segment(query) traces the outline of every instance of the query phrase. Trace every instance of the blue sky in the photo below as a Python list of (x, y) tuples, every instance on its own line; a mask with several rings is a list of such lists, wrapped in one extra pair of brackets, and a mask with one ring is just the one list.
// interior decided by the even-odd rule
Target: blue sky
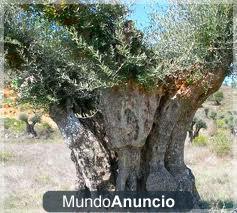
[[(135, 21), (135, 24), (138, 29), (143, 30), (147, 27), (149, 26), (149, 15), (154, 9), (162, 12), (162, 10), (157, 6), (159, 5), (152, 4), (148, 1), (137, 1), (137, 2), (133, 4), (130, 8), (132, 11), (128, 18)], [(168, 5), (168, 3), (164, 0), (158, 2), (160, 3), (158, 4), (163, 6), (161, 7), (167, 7)]]
[(151, 7), (149, 5), (145, 4), (141, 4), (137, 3), (139, 4), (135, 4), (130, 8), (133, 10), (131, 14), (129, 15), (129, 19), (130, 19), (134, 20), (137, 28), (141, 30), (142, 30), (149, 25), (149, 14), (151, 11)]

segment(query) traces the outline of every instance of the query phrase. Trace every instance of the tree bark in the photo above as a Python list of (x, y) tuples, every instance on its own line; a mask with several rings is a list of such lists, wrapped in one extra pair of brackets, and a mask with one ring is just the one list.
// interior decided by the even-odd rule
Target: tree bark
[(33, 137), (37, 137), (37, 134), (34, 128), (35, 124), (33, 124), (35, 123), (31, 124), (27, 122), (26, 123), (26, 132), (28, 135), (32, 135)]
[(66, 143), (71, 151), (71, 157), (76, 167), (77, 177), (77, 190), (83, 190), (96, 191), (102, 187), (107, 183), (106, 187), (110, 187), (110, 180), (112, 183), (111, 177), (113, 173), (112, 168), (112, 160), (113, 160), (111, 152), (108, 151), (106, 145), (107, 142), (105, 138), (102, 139), (102, 134), (100, 137), (96, 137), (96, 133), (92, 131), (95, 129), (94, 122), (80, 121), (80, 119), (76, 117), (75, 113), (69, 108), (64, 109), (58, 106), (51, 106), (50, 111), (50, 116), (56, 123), (63, 136)]
[(78, 189), (86, 189), (92, 191), (102, 190), (151, 191), (187, 191), (191, 192), (196, 208), (200, 199), (195, 184), (195, 179), (190, 169), (185, 165), (184, 158), (184, 144), (187, 133), (196, 111), (206, 99), (211, 94), (218, 90), (224, 78), (224, 70), (220, 69), (219, 74), (209, 73), (191, 85), (186, 84), (182, 78), (171, 78), (170, 83), (168, 87), (162, 86), (158, 87), (154, 90), (147, 91), (140, 87), (134, 83), (129, 83), (123, 87), (116, 87), (103, 90), (100, 95), (100, 102), (99, 107), (101, 112), (92, 117), (83, 119), (77, 117), (70, 107), (63, 109), (57, 106), (52, 106), (50, 110), (50, 116), (57, 124), (64, 137), (66, 142), (71, 150), (73, 160), (76, 166), (78, 181)]
[(35, 122), (31, 123), (28, 122), (28, 120), (23, 120), (26, 124), (26, 134), (33, 137), (37, 137), (37, 134), (34, 128), (36, 123)]

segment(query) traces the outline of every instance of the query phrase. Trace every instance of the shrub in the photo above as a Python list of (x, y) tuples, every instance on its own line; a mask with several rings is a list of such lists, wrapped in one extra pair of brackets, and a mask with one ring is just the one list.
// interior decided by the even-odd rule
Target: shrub
[(226, 128), (226, 124), (225, 120), (221, 119), (217, 119), (219, 120), (216, 120), (217, 127), (220, 128)]
[(234, 129), (236, 128), (237, 124), (237, 119), (235, 115), (229, 115), (229, 116), (225, 118), (225, 122), (228, 129), (230, 129), (231, 133), (234, 134)]
[(43, 124), (42, 122), (40, 126), (43, 128), (41, 129), (52, 129), (52, 127), (47, 123), (43, 122)]
[(217, 114), (216, 112), (212, 111), (209, 116), (211, 119), (216, 120)]
[(232, 143), (231, 138), (229, 133), (225, 131), (218, 131), (213, 137), (211, 140), (211, 150), (219, 156), (224, 156), (230, 154), (232, 146)]
[(12, 153), (5, 151), (0, 151), (0, 162), (6, 162), (11, 160), (14, 156)]
[(213, 99), (217, 105), (220, 105), (223, 99), (224, 99), (224, 95), (222, 91), (217, 91), (217, 92), (213, 94)]
[(41, 121), (41, 115), (35, 114), (34, 116), (30, 118), (30, 121), (33, 123), (40, 123)]
[(19, 116), (19, 120), (26, 122), (28, 121), (28, 115), (24, 113), (21, 113)]
[(201, 119), (198, 119), (196, 123), (196, 127), (197, 129), (201, 129), (202, 128), (207, 129), (207, 126), (206, 122)]
[(23, 113), (24, 114), (20, 114), (19, 118), (20, 120), (25, 122), (26, 124), (26, 133), (29, 135), (31, 135), (35, 137), (37, 136), (37, 134), (34, 128), (36, 124), (40, 122), (41, 120), (41, 115), (37, 114), (36, 114), (32, 117), (29, 119), (29, 116), (27, 114)]
[(25, 123), (22, 121), (17, 120), (13, 118), (4, 118), (4, 128), (7, 129), (11, 130), (11, 131), (19, 133), (20, 132), (24, 132), (24, 131), (26, 127)]
[(49, 124), (44, 122), (45, 123), (40, 123), (38, 126), (37, 130), (39, 134), (39, 136), (47, 139), (47, 138), (51, 137), (54, 132), (54, 130)]
[(225, 113), (221, 111), (219, 112), (218, 113), (218, 119), (224, 119), (226, 117), (226, 113)]
[(207, 137), (203, 135), (201, 135), (197, 136), (193, 141), (193, 144), (199, 146), (206, 146), (208, 142), (208, 138)]

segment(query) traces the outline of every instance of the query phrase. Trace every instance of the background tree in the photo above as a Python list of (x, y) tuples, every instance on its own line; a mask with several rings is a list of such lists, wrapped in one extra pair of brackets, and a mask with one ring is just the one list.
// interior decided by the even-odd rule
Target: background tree
[(212, 111), (209, 116), (211, 119), (216, 120), (217, 114), (216, 112)]
[(199, 136), (199, 133), (201, 129), (207, 129), (207, 125), (206, 122), (201, 119), (199, 119), (195, 117), (192, 122), (189, 130), (188, 130), (190, 142), (194, 141), (192, 140)]
[(225, 124), (227, 125), (228, 129), (230, 129), (231, 134), (235, 135), (236, 136), (237, 120), (236, 115), (234, 113), (230, 112), (229, 112), (227, 116), (226, 116), (224, 120), (225, 120)]
[(217, 92), (213, 94), (213, 100), (215, 101), (216, 105), (221, 105), (222, 100), (223, 102), (224, 96), (222, 91), (217, 91)]
[(195, 124), (196, 127), (194, 132), (194, 136), (193, 134), (194, 138), (200, 135), (199, 134), (199, 133), (202, 128), (205, 129), (207, 129), (207, 125), (206, 122), (201, 119), (198, 119), (196, 122), (196, 126)]
[[(232, 19), (233, 9), (231, 4), (171, 4), (164, 13), (153, 11), (151, 18), (151, 28), (147, 34), (150, 39), (143, 39), (143, 34), (136, 30), (132, 22), (126, 19), (126, 7), (119, 5), (89, 4), (75, 4), (23, 5), (19, 7), (7, 8), (5, 14), (5, 58), (9, 68), (16, 69), (20, 93), (23, 100), (32, 102), (47, 109), (52, 119), (56, 122), (72, 153), (72, 159), (75, 163), (78, 179), (78, 189), (96, 190), (107, 189), (145, 191), (172, 191), (177, 190), (192, 192), (194, 204), (198, 205), (199, 197), (195, 185), (195, 179), (191, 171), (184, 163), (184, 143), (188, 129), (196, 111), (207, 98), (219, 89), (226, 75), (230, 74), (230, 66), (232, 62)], [(84, 114), (89, 111), (97, 112), (90, 117), (76, 116)]]
[(24, 121), (26, 124), (26, 133), (31, 136), (36, 137), (37, 137), (37, 132), (35, 130), (35, 125), (40, 122), (41, 118), (39, 115), (35, 115), (29, 119), (28, 115), (24, 114), (20, 114), (19, 116), (19, 120)]

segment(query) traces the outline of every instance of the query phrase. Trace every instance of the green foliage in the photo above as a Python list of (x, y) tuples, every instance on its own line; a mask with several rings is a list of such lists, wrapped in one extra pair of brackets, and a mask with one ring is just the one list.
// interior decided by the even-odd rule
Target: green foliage
[(232, 147), (232, 141), (230, 135), (230, 134), (226, 131), (221, 130), (223, 131), (218, 131), (213, 137), (210, 144), (212, 151), (218, 155), (219, 156), (226, 156), (226, 155), (230, 154)]
[(228, 4), (210, 4), (206, 5), (198, 4), (171, 4), (165, 15), (159, 12), (153, 14), (152, 23), (152, 28), (149, 35), (152, 40), (152, 44), (143, 39), (143, 33), (136, 29), (133, 22), (126, 20), (127, 10), (124, 5), (114, 4), (81, 4), (46, 4), (6, 5), (4, 24), (5, 33), (4, 37), (6, 70), (14, 70), (16, 75), (10, 75), (21, 96), (21, 100), (46, 108), (52, 103), (64, 104), (69, 100), (74, 104), (89, 102), (95, 102), (95, 95), (99, 89), (119, 84), (124, 84), (132, 80), (147, 88), (154, 87), (160, 80), (165, 83), (170, 74), (178, 71), (187, 75), (187, 80), (191, 85), (194, 81), (202, 79), (203, 69), (223, 66), (227, 71), (232, 54), (232, 6)]
[(4, 163), (9, 161), (15, 156), (10, 152), (2, 150), (1, 152), (0, 150), (0, 162), (4, 162)]
[(35, 124), (40, 122), (41, 120), (41, 115), (37, 114), (34, 114), (34, 115), (30, 117), (25, 113), (21, 113), (19, 116), (19, 120), (23, 121), (27, 123), (30, 121), (30, 122)]
[[(162, 8), (162, 2), (159, 9), (164, 11), (163, 13), (159, 13), (157, 9), (151, 13), (152, 21), (150, 28), (150, 32), (147, 39), (151, 40), (157, 44), (156, 48), (158, 57), (163, 65), (163, 73), (172, 73), (177, 71), (182, 72), (186, 70), (192, 71), (192, 76), (200, 72), (202, 66), (206, 67), (213, 68), (218, 64), (222, 64), (231, 63), (232, 59), (232, 41), (233, 9), (231, 4), (214, 4), (214, 0), (210, 0), (205, 4), (185, 4), (175, 3), (169, 4), (169, 8)], [(156, 6), (160, 6), (157, 2)]]
[(43, 129), (48, 129), (52, 130), (52, 128), (48, 123), (42, 122), (44, 123), (41, 123), (40, 127)]
[[(14, 80), (20, 84), (19, 91), (23, 100), (31, 101), (32, 103), (37, 102), (43, 106), (55, 102), (63, 104), (69, 99), (75, 102), (80, 101), (93, 95), (93, 91), (98, 88), (111, 86), (120, 82), (132, 79), (143, 84), (150, 83), (154, 76), (149, 76), (151, 66), (148, 49), (143, 44), (141, 32), (137, 31), (131, 22), (125, 20), (124, 18), (126, 11), (123, 6), (119, 5), (87, 4), (69, 5), (22, 5), (23, 9), (16, 7), (6, 9), (5, 27), (6, 29), (5, 39), (6, 43), (5, 48), (7, 53), (5, 58), (11, 68), (20, 69), (24, 71)], [(21, 62), (11, 66), (11, 49), (13, 48), (21, 58)], [(8, 41), (18, 40), (18, 42), (12, 48)], [(21, 18), (17, 18), (19, 13)]]
[(4, 128), (7, 129), (8, 129), (14, 132), (19, 133), (24, 132), (26, 127), (26, 126), (25, 122), (17, 120), (18, 119), (10, 118), (4, 118)]
[(212, 111), (209, 116), (211, 119), (215, 120), (217, 127), (221, 129), (229, 129), (234, 135), (234, 130), (237, 126), (237, 117), (235, 111), (231, 112), (233, 111), (224, 112), (220, 111), (218, 113), (213, 111)]
[(28, 122), (28, 115), (24, 113), (21, 113), (19, 116), (19, 120), (26, 122)]
[(234, 127), (235, 129), (237, 126), (237, 116), (233, 113), (229, 113), (225, 118), (225, 122), (228, 129), (230, 129), (233, 134)]
[(38, 114), (36, 114), (30, 118), (30, 121), (35, 124), (41, 122), (41, 116)]
[(216, 120), (217, 114), (217, 112), (211, 111), (209, 117), (214, 120)]
[[(197, 144), (199, 141), (200, 140), (204, 139), (202, 138), (199, 139), (199, 135), (200, 130), (203, 129), (207, 129), (207, 125), (205, 121), (199, 118), (195, 117), (194, 118), (192, 122), (188, 131), (190, 139), (190, 142), (193, 142), (194, 138), (195, 139), (197, 140)], [(195, 138), (198, 138), (198, 139), (197, 139)], [(200, 143), (202, 143), (201, 141)]]
[(217, 92), (213, 94), (213, 100), (217, 103), (215, 104), (220, 105), (224, 98), (224, 95), (222, 91), (217, 91)]
[(207, 129), (207, 125), (206, 122), (201, 119), (197, 119), (196, 122), (196, 127), (197, 129), (201, 129), (202, 128)]
[(221, 119), (217, 119), (216, 122), (217, 127), (220, 128), (225, 128), (226, 127), (226, 123), (225, 120)]
[(193, 139), (192, 144), (198, 146), (206, 146), (208, 143), (208, 138), (207, 137), (203, 135), (201, 135), (197, 136), (197, 137)]
[(10, 104), (10, 105), (14, 103), (12, 99), (10, 98), (4, 98), (3, 101), (4, 104)]

